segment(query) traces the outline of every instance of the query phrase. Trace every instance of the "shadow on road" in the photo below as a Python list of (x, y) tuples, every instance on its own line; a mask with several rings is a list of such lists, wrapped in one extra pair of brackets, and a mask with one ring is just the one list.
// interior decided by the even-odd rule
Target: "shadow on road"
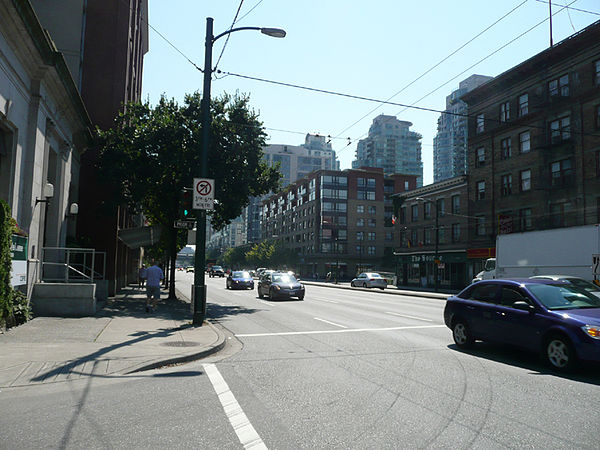
[(505, 364), (530, 370), (533, 375), (551, 375), (574, 381), (600, 386), (600, 375), (598, 371), (598, 365), (593, 363), (581, 362), (579, 366), (571, 372), (564, 373), (555, 371), (551, 369), (542, 361), (540, 356), (533, 353), (505, 345), (495, 344), (484, 342), (476, 342), (473, 347), (467, 350), (460, 349), (454, 344), (447, 345), (450, 349), (478, 357)]

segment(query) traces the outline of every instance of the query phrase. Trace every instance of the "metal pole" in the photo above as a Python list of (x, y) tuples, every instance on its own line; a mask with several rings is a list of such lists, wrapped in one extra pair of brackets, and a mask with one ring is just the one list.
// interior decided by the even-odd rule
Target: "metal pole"
[(436, 198), (435, 203), (435, 228), (436, 232), (435, 239), (435, 255), (434, 260), (435, 268), (434, 272), (435, 276), (435, 292), (438, 292), (439, 288), (439, 267), (438, 263), (439, 243), (439, 218), (438, 201)]
[(553, 35), (552, 28), (552, 4), (551, 0), (549, 0), (549, 19), (550, 43), (550, 47), (554, 46), (553, 45), (553, 40), (552, 33)]
[[(198, 326), (202, 326), (206, 313), (206, 293), (205, 276), (206, 254), (205, 250), (206, 240), (206, 210), (199, 210), (196, 215), (197, 219), (196, 228), (196, 241), (194, 279), (194, 301), (193, 325)], [(202, 134), (201, 151), (201, 177), (206, 178), (208, 174), (208, 149), (210, 141), (210, 106), (212, 63), (213, 29), (213, 19), (208, 17), (206, 21), (205, 54), (201, 119)]]

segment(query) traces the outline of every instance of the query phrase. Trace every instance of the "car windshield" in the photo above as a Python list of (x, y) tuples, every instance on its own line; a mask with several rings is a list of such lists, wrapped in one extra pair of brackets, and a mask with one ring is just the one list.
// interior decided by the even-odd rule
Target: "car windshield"
[(568, 281), (575, 286), (584, 289), (589, 292), (595, 292), (600, 293), (600, 287), (599, 287), (588, 281), (582, 279), (576, 278), (567, 278), (567, 282)]
[(250, 278), (250, 276), (249, 272), (239, 271), (237, 271), (232, 273), (232, 277), (235, 278)]
[(544, 306), (550, 310), (574, 309), (593, 308), (600, 308), (600, 292), (593, 293), (579, 287), (572, 285), (533, 284), (530, 284), (526, 286)]
[(213, 268), (212, 266), (213, 270), (222, 270), (222, 267), (220, 266), (213, 266)]
[(372, 278), (382, 278), (380, 274), (376, 273), (371, 273), (366, 275), (369, 277)]
[(273, 275), (273, 282), (292, 283), (297, 282), (297, 280), (293, 275), (285, 274), (277, 274)]

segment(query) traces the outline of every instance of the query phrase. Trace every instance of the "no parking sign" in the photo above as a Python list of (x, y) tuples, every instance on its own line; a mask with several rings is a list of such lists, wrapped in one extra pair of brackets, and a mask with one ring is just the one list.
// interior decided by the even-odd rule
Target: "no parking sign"
[(193, 197), (193, 204), (192, 209), (214, 210), (214, 193), (215, 191), (214, 186), (215, 184), (214, 179), (198, 178), (194, 178)]

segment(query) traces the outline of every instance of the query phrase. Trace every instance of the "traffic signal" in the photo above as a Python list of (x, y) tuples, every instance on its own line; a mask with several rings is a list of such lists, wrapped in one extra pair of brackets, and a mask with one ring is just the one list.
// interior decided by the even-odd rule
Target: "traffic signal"
[(185, 190), (182, 194), (182, 207), (183, 217), (186, 218), (191, 215), (192, 211), (192, 191), (190, 190)]

